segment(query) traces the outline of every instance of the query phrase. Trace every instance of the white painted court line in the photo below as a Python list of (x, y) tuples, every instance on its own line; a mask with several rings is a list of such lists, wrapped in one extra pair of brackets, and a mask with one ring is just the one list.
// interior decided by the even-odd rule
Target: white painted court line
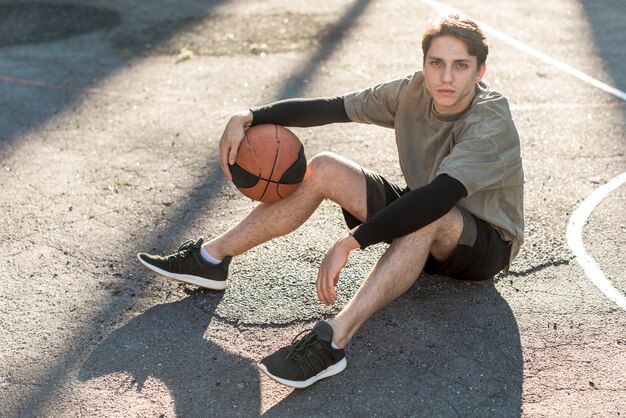
[(610, 181), (599, 188), (588, 197), (573, 213), (568, 224), (566, 234), (568, 245), (573, 252), (577, 260), (591, 281), (612, 301), (624, 310), (626, 310), (626, 297), (617, 290), (606, 277), (598, 265), (590, 255), (585, 251), (582, 239), (582, 231), (589, 217), (597, 205), (611, 192), (626, 182), (626, 172), (624, 172), (614, 178)]
[[(601, 81), (594, 78), (571, 66), (563, 62), (553, 58), (542, 52), (525, 44), (494, 28), (483, 22), (474, 19), (481, 27), (484, 31), (510, 45), (549, 64), (587, 83), (619, 98), (626, 101), (626, 93)], [(422, 2), (445, 13), (461, 13), (461, 11), (438, 1), (432, 0), (422, 0)]]
[[(568, 224), (566, 234), (568, 245), (573, 252), (577, 260), (590, 280), (602, 291), (605, 296), (615, 303), (626, 312), (626, 297), (612, 285), (593, 258), (585, 251), (582, 239), (582, 230), (593, 210), (610, 192), (626, 182), (626, 171), (599, 188), (586, 199), (573, 213)], [(621, 99), (626, 101), (626, 93), (618, 89), (608, 85), (570, 66), (503, 33), (484, 23), (474, 19), (482, 28), (486, 32), (510, 45), (551, 65), (585, 82)], [(461, 13), (460, 10), (435, 0), (422, 0), (422, 2), (444, 13)]]

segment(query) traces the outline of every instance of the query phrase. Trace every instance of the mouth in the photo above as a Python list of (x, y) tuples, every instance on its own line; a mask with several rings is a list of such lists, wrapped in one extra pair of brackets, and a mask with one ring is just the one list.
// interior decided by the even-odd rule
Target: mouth
[(443, 88), (444, 89), (437, 89), (437, 92), (443, 96), (451, 96), (455, 94), (455, 91), (456, 90)]

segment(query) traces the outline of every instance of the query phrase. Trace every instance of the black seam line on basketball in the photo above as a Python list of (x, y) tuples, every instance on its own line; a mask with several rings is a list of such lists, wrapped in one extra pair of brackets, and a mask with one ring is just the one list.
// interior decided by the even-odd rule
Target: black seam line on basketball
[(262, 177), (258, 177), (259, 181), (263, 180), (269, 183), (278, 184), (290, 184), (288, 183), (280, 182), (280, 180), (276, 181), (268, 179)]
[[(301, 146), (296, 159), (284, 172), (280, 179), (279, 178), (279, 183), (284, 184), (297, 184), (301, 182), (306, 172), (307, 163), (306, 162), (306, 157), (304, 153), (304, 148), (305, 147)], [(304, 161), (304, 167), (303, 165), (304, 172), (302, 173), (302, 177), (297, 182), (283, 181), (287, 175), (288, 178), (292, 174), (291, 172), (296, 170)]]
[[(295, 183), (281, 182), (280, 180), (282, 180), (286, 173), (293, 169), (300, 162), (300, 158), (301, 156), (304, 158), (305, 162), (305, 173), (306, 171), (306, 158), (304, 155), (304, 148), (302, 145), (299, 151), (297, 159), (294, 162), (291, 166), (287, 168), (281, 177), (278, 183), (278, 186), (281, 184), (291, 185), (292, 184), (297, 184), (299, 183)], [(285, 197), (280, 194), (280, 188), (281, 187), (277, 187), (277, 195), (282, 199)]]
[[(244, 133), (244, 138), (247, 143), (250, 144), (250, 138), (249, 140), (247, 129)], [(256, 156), (256, 148), (252, 147), (250, 147), (250, 148)], [(260, 178), (260, 173), (261, 171), (259, 169), (259, 175), (255, 177)], [(249, 187), (254, 187), (258, 182), (259, 181), (257, 179), (257, 183)], [(255, 175), (251, 173), (250, 173), (253, 177)], [(235, 165), (237, 165), (236, 162)], [(258, 156), (257, 157), (258, 159)]]
[[(269, 178), (271, 179), (274, 171), (280, 149), (280, 141), (278, 135), (278, 126), (274, 124), (275, 128), (275, 137), (277, 144), (278, 142), (278, 147), (276, 150), (274, 160), (270, 174)], [(271, 182), (272, 181), (268, 180), (264, 190), (259, 199), (260, 200), (262, 199), (268, 188)]]
[[(244, 137), (245, 139), (248, 143), (250, 145), (250, 139), (249, 139), (247, 131), (244, 133)], [(250, 147), (258, 160), (258, 156), (257, 151), (255, 147), (254, 147), (251, 146)], [(261, 178), (261, 169), (259, 169), (259, 174), (255, 177)], [(255, 174), (250, 173), (253, 175)], [(258, 179), (257, 182), (258, 184)], [(255, 186), (250, 186), (253, 187)], [(263, 195), (265, 192), (264, 190), (264, 192)], [(262, 198), (263, 194), (261, 197)]]

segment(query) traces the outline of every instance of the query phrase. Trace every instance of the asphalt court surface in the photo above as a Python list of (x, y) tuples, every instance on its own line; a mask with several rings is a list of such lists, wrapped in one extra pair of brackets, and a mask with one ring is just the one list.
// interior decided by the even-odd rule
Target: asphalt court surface
[[(626, 409), (626, 314), (618, 299), (626, 294), (626, 184), (621, 180), (626, 169), (626, 109), (622, 95), (626, 90), (626, 3), (620, 0), (573, 0), (508, 2), (458, 1), (444, 2), (489, 26), (490, 51), (486, 81), (507, 96), (521, 136), (526, 176), (526, 242), (510, 272), (481, 287), (434, 276), (422, 276), (406, 294), (367, 323), (347, 348), (347, 370), (308, 389), (292, 391), (270, 381), (256, 370), (255, 362), (344, 305), (385, 246), (353, 254), (341, 278), (337, 308), (327, 308), (316, 302), (314, 282), (317, 268), (328, 246), (345, 230), (338, 209), (326, 202), (300, 230), (253, 250), (233, 261), (229, 289), (215, 293), (173, 283), (143, 270), (134, 259), (137, 251), (169, 252), (190, 236), (220, 234), (254, 207), (219, 174), (216, 144), (230, 112), (286, 97), (335, 95), (410, 73), (420, 67), (419, 35), (441, 3), (429, 0), (279, 1), (156, 1), (145, 4), (120, 0), (80, 2), (0, 2), (0, 179), (6, 190), (0, 198), (0, 416), (343, 416), (623, 416)], [(393, 179), (401, 180), (391, 131), (374, 127), (341, 125), (297, 130), (310, 156), (325, 149), (340, 153)], [(622, 181), (581, 218), (581, 234), (568, 242), (567, 229), (577, 209), (593, 194), (615, 179)], [(599, 273), (619, 298), (612, 301), (595, 282)], [(594, 274), (577, 257), (581, 248), (595, 266)]]

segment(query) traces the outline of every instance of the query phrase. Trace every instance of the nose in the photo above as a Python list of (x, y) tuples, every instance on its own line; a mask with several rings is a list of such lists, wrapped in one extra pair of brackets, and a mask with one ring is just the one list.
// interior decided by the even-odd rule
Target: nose
[(453, 80), (452, 67), (450, 66), (446, 66), (443, 71), (442, 77), (442, 81), (446, 83), (451, 83)]

